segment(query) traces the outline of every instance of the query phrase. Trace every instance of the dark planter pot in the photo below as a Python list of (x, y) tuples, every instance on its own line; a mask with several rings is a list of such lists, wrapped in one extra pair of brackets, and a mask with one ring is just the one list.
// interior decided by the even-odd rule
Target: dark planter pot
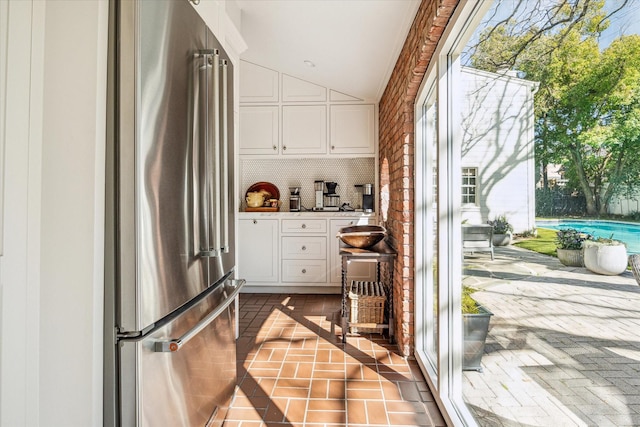
[(563, 249), (557, 248), (557, 255), (558, 259), (564, 266), (580, 267), (584, 267), (584, 260), (583, 253), (582, 249)]
[(476, 314), (463, 314), (464, 335), (464, 347), (463, 370), (482, 372), (481, 360), (484, 353), (485, 343), (489, 328), (490, 319), (493, 314), (485, 308), (481, 306), (479, 306), (480, 313)]
[(510, 244), (511, 239), (511, 235), (509, 234), (493, 234), (493, 245), (496, 246), (505, 246)]

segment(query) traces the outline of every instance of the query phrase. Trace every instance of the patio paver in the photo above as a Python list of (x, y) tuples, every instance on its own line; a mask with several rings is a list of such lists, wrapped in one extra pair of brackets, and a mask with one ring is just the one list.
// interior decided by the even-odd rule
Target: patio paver
[(482, 426), (640, 426), (640, 289), (629, 270), (618, 277), (595, 275), (584, 268), (565, 267), (555, 258), (512, 247), (499, 247), (493, 262), (488, 255), (465, 256), (465, 283), (480, 290), (473, 296), (494, 313), (482, 363), (484, 368), (482, 373), (471, 371), (464, 373), (464, 398)]

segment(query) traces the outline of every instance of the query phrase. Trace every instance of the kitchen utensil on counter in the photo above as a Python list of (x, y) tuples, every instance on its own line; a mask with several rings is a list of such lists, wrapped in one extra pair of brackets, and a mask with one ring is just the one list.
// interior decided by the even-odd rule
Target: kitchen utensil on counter
[(265, 193), (263, 192), (248, 192), (246, 198), (247, 206), (254, 208), (260, 207), (264, 205), (265, 199)]
[[(252, 212), (258, 211), (271, 212), (279, 211), (280, 201), (280, 193), (278, 187), (269, 182), (258, 182), (251, 185), (247, 190), (245, 194), (245, 198), (247, 205), (245, 211)], [(262, 199), (260, 202), (260, 197), (257, 195), (253, 195), (254, 193), (262, 195)]]
[(374, 245), (386, 237), (386, 230), (384, 227), (376, 225), (355, 225), (357, 226), (352, 226), (341, 228), (336, 236), (344, 243), (350, 246), (362, 249), (368, 248)]

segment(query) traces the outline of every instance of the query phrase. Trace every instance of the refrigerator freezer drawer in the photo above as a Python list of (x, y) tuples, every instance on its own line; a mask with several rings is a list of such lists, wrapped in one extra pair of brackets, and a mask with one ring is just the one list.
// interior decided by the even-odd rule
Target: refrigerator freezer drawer
[(121, 426), (221, 426), (232, 399), (236, 383), (235, 303), (231, 302), (221, 313), (180, 347), (179, 351), (157, 352), (156, 343), (170, 341), (178, 337), (188, 335), (190, 331), (221, 305), (231, 301), (224, 296), (233, 292), (226, 285), (220, 285), (218, 289), (170, 323), (140, 342), (124, 342), (119, 344), (121, 371), (120, 384)]

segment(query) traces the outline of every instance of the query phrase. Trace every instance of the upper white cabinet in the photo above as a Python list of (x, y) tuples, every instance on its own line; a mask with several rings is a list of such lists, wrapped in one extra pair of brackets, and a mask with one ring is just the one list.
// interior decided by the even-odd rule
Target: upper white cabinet
[(261, 156), (278, 157), (283, 156), (314, 157), (375, 157), (377, 131), (376, 112), (375, 105), (355, 97), (282, 73), (244, 61), (240, 62), (240, 85), (239, 154), (245, 156)]
[(333, 154), (350, 154), (354, 153), (367, 154), (373, 154), (375, 151), (375, 110), (374, 105), (332, 105), (330, 115), (330, 152)]
[(323, 102), (327, 100), (327, 88), (284, 74), (282, 76), (282, 100), (285, 102)]
[(277, 155), (279, 151), (279, 106), (240, 106), (239, 129), (240, 127), (239, 142), (239, 154), (250, 154)]
[(286, 155), (303, 154), (325, 154), (327, 149), (327, 136), (326, 123), (327, 119), (326, 106), (322, 105), (311, 105), (307, 106), (282, 106), (282, 153)]
[(240, 103), (255, 103), (278, 102), (279, 98), (279, 73), (273, 70), (244, 61), (241, 61), (240, 74)]

